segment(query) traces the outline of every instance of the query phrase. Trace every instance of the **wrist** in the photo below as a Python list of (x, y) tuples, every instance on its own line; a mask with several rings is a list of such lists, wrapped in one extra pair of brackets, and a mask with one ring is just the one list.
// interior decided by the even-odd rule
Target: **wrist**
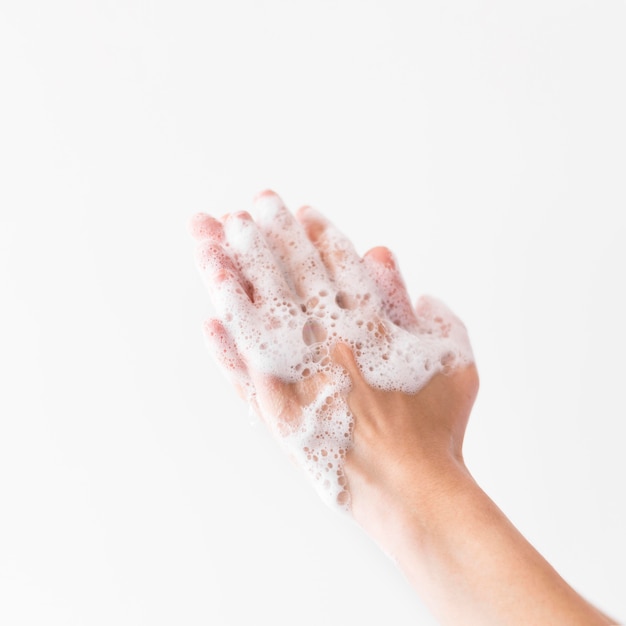
[(410, 460), (398, 459), (389, 462), (383, 468), (379, 463), (374, 469), (349, 454), (345, 468), (351, 496), (352, 513), (355, 520), (394, 561), (400, 562), (410, 543), (412, 553), (417, 549), (423, 549), (439, 530), (439, 520), (445, 519), (463, 499), (463, 495), (478, 488), (461, 458), (447, 452), (427, 458), (417, 456)]

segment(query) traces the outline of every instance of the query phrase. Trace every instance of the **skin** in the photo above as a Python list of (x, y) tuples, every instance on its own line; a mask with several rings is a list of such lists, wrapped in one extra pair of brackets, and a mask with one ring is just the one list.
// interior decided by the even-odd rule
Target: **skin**
[[(329, 358), (348, 373), (352, 385), (345, 397), (354, 420), (351, 445), (344, 460), (346, 492), (354, 519), (400, 567), (419, 595), (442, 624), (518, 625), (539, 624), (597, 625), (618, 623), (600, 612), (575, 591), (528, 542), (474, 480), (463, 461), (463, 438), (480, 383), (475, 364), (448, 364), (415, 394), (376, 389), (367, 383), (348, 344), (335, 343)], [(361, 260), (345, 237), (338, 240), (333, 226), (318, 213), (305, 206), (292, 217), (283, 206), (273, 218), (283, 220), (290, 237), (308, 238), (305, 256), (294, 258), (285, 237), (259, 222), (277, 266), (275, 289), (299, 302), (307, 297), (311, 272), (319, 272), (328, 278), (328, 288), (341, 292), (342, 270), (346, 263), (359, 263), (377, 284), (381, 306), (371, 314), (374, 325), (396, 324), (419, 335), (427, 326), (444, 336), (451, 327), (465, 329), (451, 311), (444, 321), (432, 310), (431, 301), (423, 297), (413, 308), (392, 252), (382, 247), (372, 249)], [(324, 391), (327, 379), (323, 374), (288, 383), (253, 369), (220, 318), (207, 320), (204, 331), (211, 350), (236, 389), (279, 436), (283, 429), (296, 428), (303, 409)], [(236, 262), (226, 249), (228, 220), (253, 221), (248, 213), (237, 213), (217, 219), (203, 214), (193, 217), (190, 231), (200, 241), (199, 265), (216, 302), (234, 284), (240, 299), (252, 312), (265, 295), (255, 289), (252, 270), (240, 257)], [(257, 195), (256, 202), (282, 202), (272, 191)]]

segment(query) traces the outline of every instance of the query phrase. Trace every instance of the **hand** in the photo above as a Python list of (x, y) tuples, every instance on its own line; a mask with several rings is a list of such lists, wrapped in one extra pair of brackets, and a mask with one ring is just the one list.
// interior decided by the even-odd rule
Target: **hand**
[(441, 302), (423, 296), (413, 309), (394, 258), (386, 248), (374, 248), (362, 258), (332, 224), (310, 208), (302, 208), (293, 217), (273, 192), (264, 192), (256, 198), (257, 220), (244, 211), (216, 219), (200, 213), (192, 222), (192, 233), (199, 239), (198, 264), (219, 315), (205, 323), (206, 338), (215, 357), (242, 397), (250, 403), (309, 476), (327, 504), (348, 511), (394, 560), (443, 624), (615, 624), (572, 589), (526, 540), (474, 481), (463, 462), (461, 443), (479, 384), (465, 327)]
[[(448, 407), (461, 385), (451, 373), (468, 366), (473, 358), (464, 326), (442, 303), (424, 296), (413, 309), (395, 260), (386, 248), (375, 248), (361, 259), (347, 238), (312, 208), (304, 207), (293, 217), (276, 194), (264, 191), (255, 198), (256, 221), (246, 212), (227, 215), (218, 220), (202, 213), (192, 221), (192, 233), (200, 240), (197, 261), (219, 316), (205, 322), (205, 333), (212, 352), (242, 397), (246, 399), (307, 473), (326, 502), (349, 510), (351, 489), (345, 475), (347, 467), (363, 472), (376, 472), (377, 465), (386, 466), (402, 445), (407, 454), (431, 456), (448, 444), (431, 445), (433, 437), (448, 436), (453, 418), (459, 422), (452, 430), (459, 447), (471, 403), (456, 417), (435, 410), (403, 425), (412, 430), (407, 439), (398, 420), (435, 393)], [(394, 430), (397, 440), (377, 441), (377, 459), (366, 468), (358, 459), (370, 457), (372, 440), (363, 434), (371, 426)], [(363, 405), (364, 398), (383, 402), (377, 417)], [(387, 400), (407, 408), (385, 420)], [(438, 381), (428, 394), (419, 393), (431, 379)], [(414, 439), (417, 448), (407, 450)], [(472, 396), (468, 390), (459, 395)]]

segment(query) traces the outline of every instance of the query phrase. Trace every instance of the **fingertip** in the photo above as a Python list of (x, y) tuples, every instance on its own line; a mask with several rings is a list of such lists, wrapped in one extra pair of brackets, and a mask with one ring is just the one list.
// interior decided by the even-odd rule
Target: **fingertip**
[(240, 211), (235, 211), (226, 213), (220, 216), (219, 221), (224, 229), (226, 229), (234, 223), (237, 224), (243, 222), (254, 222), (253, 218), (249, 211), (242, 210)]
[(312, 208), (308, 205), (302, 205), (296, 210), (295, 215), (298, 219), (304, 219), (306, 211), (311, 209)]
[(253, 219), (251, 215), (248, 211), (239, 211), (229, 214), (228, 218), (231, 219), (236, 219), (246, 221), (253, 221)]
[(188, 230), (191, 236), (197, 240), (212, 239), (219, 241), (223, 239), (223, 230), (220, 222), (208, 214), (200, 212), (192, 216), (188, 222)]
[(215, 318), (209, 318), (203, 321), (202, 328), (204, 335), (208, 338), (213, 339), (219, 337), (223, 337), (226, 332), (223, 325), (219, 319)]
[(415, 310), (418, 315), (423, 316), (428, 315), (432, 310), (433, 302), (432, 297), (426, 294), (422, 294), (417, 298), (415, 306)]
[(222, 362), (224, 356), (228, 354), (231, 358), (236, 349), (231, 336), (220, 319), (212, 317), (206, 319), (202, 324), (202, 331), (207, 344), (215, 356), (219, 358)]
[(187, 229), (189, 233), (193, 236), (193, 230), (196, 222), (204, 217), (205, 213), (198, 212), (189, 217), (187, 221)]
[(321, 221), (325, 221), (325, 219), (320, 212), (316, 209), (309, 205), (303, 205), (296, 210), (296, 215), (299, 219), (306, 220), (315, 219)]
[(207, 318), (202, 325), (202, 330), (207, 346), (223, 367), (226, 363), (224, 357), (229, 353), (233, 351), (232, 341), (230, 340), (230, 336), (220, 320), (216, 318)]
[(461, 321), (445, 302), (435, 297), (426, 294), (419, 297), (415, 306), (416, 315), (421, 319), (439, 325), (444, 323), (448, 325), (452, 324), (459, 325), (464, 328), (464, 324)]
[(446, 304), (441, 300), (429, 294), (423, 294), (418, 297), (415, 307), (416, 312), (426, 315), (433, 315), (437, 313), (452, 314), (452, 312)]
[(226, 215), (222, 218), (225, 239), (231, 247), (239, 248), (249, 246), (249, 237), (253, 236), (256, 231), (256, 225), (254, 220), (248, 211), (237, 211)]
[(381, 246), (377, 246), (365, 253), (364, 258), (380, 264), (390, 269), (396, 269), (397, 267), (393, 253), (387, 247)]

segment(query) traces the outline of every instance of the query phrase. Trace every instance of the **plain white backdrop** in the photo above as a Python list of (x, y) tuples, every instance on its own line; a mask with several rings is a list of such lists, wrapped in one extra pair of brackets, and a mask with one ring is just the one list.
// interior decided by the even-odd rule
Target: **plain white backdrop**
[(293, 208), (311, 203), (351, 237), (360, 254), (380, 244), (394, 249), (413, 298), (426, 291), (447, 301), (469, 328), (483, 385), (467, 432), (466, 459), (475, 477), (515, 524), (577, 590), (613, 616), (626, 620), (625, 300), (626, 6), (622, 1), (543, 0), (530, 2), (373, 0), (149, 2), (134, 0), (34, 2), (0, 1), (0, 623), (7, 626), (320, 624), (434, 624), (433, 620), (395, 567), (356, 526), (326, 508), (222, 378), (202, 342), (201, 323), (213, 311), (194, 264), (186, 223), (193, 213), (249, 209), (254, 193), (270, 186)]

